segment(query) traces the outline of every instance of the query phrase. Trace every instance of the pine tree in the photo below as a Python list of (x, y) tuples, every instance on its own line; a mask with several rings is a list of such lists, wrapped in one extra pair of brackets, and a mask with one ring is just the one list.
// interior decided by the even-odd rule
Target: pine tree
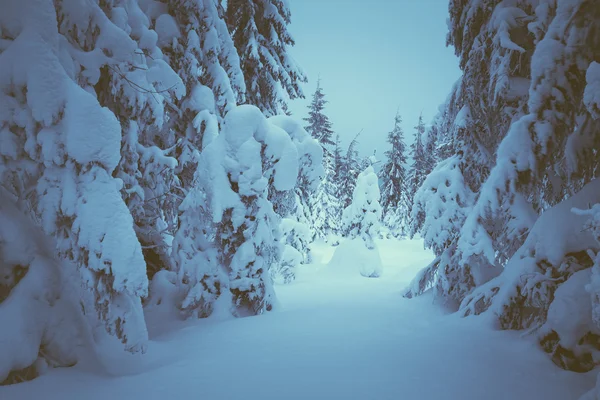
[(283, 219), (281, 228), (282, 236), (281, 241), (284, 245), (281, 264), (272, 266), (271, 270), (274, 277), (279, 281), (288, 283), (295, 279), (295, 270), (298, 265), (311, 262), (312, 258), (309, 242), (311, 238), (309, 218), (312, 216), (305, 213), (302, 199), (310, 199), (318, 189), (325, 173), (323, 166), (323, 150), (316, 139), (312, 138), (301, 126), (298, 122), (286, 116), (277, 116), (269, 118), (270, 123), (284, 130), (290, 137), (296, 149), (299, 167), (295, 190), (279, 191), (273, 185), (269, 190), (269, 199), (273, 204), (274, 211)]
[(335, 145), (333, 153), (333, 169), (335, 173), (333, 181), (336, 187), (336, 196), (339, 192), (339, 189), (341, 185), (341, 181), (343, 164), (343, 155), (342, 151), (340, 135), (338, 133), (336, 136)]
[(435, 167), (438, 161), (438, 127), (435, 120), (434, 122), (427, 132), (427, 139), (425, 142), (425, 155), (426, 159), (425, 166), (425, 176), (429, 175)]
[(225, 114), (243, 100), (246, 89), (239, 58), (226, 24), (220, 4), (215, 0), (167, 0), (166, 4), (168, 8), (168, 14), (160, 14), (154, 22), (158, 33), (158, 43), (167, 60), (180, 77), (185, 89), (185, 96), (170, 103), (168, 109), (168, 126), (173, 132), (177, 143), (176, 152), (178, 163), (175, 171), (179, 189), (174, 192), (178, 198), (184, 198), (190, 188), (196, 166), (198, 154), (217, 136)]
[[(232, 312), (238, 316), (259, 314), (272, 309), (275, 301), (272, 280), (271, 267), (280, 265), (283, 248), (281, 241), (280, 218), (274, 211), (269, 196), (270, 188), (282, 192), (294, 190), (298, 176), (298, 155), (291, 137), (284, 129), (278, 129), (267, 121), (255, 106), (243, 105), (234, 109), (226, 115), (223, 132), (201, 153), (192, 189), (182, 203), (182, 225), (173, 246), (179, 260), (177, 264), (178, 284), (185, 295), (180, 306), (189, 316), (195, 313), (201, 317), (209, 315), (218, 299), (231, 304)], [(313, 164), (316, 175), (320, 177), (318, 164)]]
[[(600, 200), (600, 187), (597, 182), (599, 141), (598, 136), (598, 55), (600, 10), (587, 0), (559, 0), (555, 2), (502, 2), (483, 8), (476, 2), (451, 1), (449, 42), (455, 46), (464, 75), (453, 89), (437, 127), (441, 162), (430, 176), (450, 173), (448, 161), (454, 158), (461, 161), (452, 165), (454, 179), (447, 179), (448, 187), (465, 188), (461, 199), (464, 206), (426, 210), (432, 201), (439, 203), (441, 186), (423, 185), (423, 193), (433, 186), (430, 201), (420, 200), (413, 211), (425, 213), (425, 221), (432, 217), (432, 227), (447, 221), (444, 234), (431, 238), (441, 256), (419, 276), (423, 287), (434, 285), (436, 298), (467, 315), (488, 314), (502, 329), (526, 329), (538, 337), (541, 346), (559, 367), (584, 372), (594, 367), (588, 346), (595, 334), (584, 329), (576, 332), (574, 327), (592, 326), (597, 289), (594, 265), (597, 246), (592, 239), (596, 221), (583, 228), (581, 216), (596, 215), (597, 210), (572, 212), (575, 208), (583, 211)], [(475, 197), (472, 207), (463, 199), (470, 191)], [(592, 294), (592, 308), (588, 308), (589, 295), (584, 293), (587, 287)], [(503, 15), (503, 22), (498, 25), (498, 15)]]
[[(121, 351), (143, 352), (148, 337), (140, 300), (147, 295), (147, 280), (142, 250), (133, 227), (134, 221), (119, 191), (123, 182), (113, 176), (119, 165), (122, 133), (119, 121), (110, 110), (100, 105), (94, 89), (107, 69), (120, 67), (133, 58), (138, 45), (121, 25), (108, 19), (103, 9), (93, 2), (77, 4), (42, 1), (33, 8), (29, 2), (11, 2), (3, 5), (12, 11), (10, 28), (5, 25), (6, 19), (0, 17), (0, 30), (5, 34), (10, 31), (16, 37), (4, 40), (0, 53), (0, 102), (11, 105), (0, 114), (0, 152), (0, 184), (5, 197), (0, 214), (8, 215), (11, 203), (22, 206), (24, 224), (13, 232), (30, 231), (20, 237), (29, 243), (20, 248), (28, 253), (11, 260), (8, 246), (3, 249), (0, 264), (12, 278), (9, 283), (10, 302), (1, 306), (27, 307), (27, 311), (14, 309), (7, 315), (21, 315), (24, 322), (0, 321), (3, 326), (15, 326), (9, 336), (29, 338), (18, 355), (0, 363), (0, 380), (4, 379), (11, 370), (24, 368), (38, 361), (52, 365), (69, 365), (77, 361), (72, 345), (79, 340), (94, 345), (102, 343), (100, 358), (110, 364), (116, 362)], [(70, 318), (76, 318), (81, 324), (72, 326)], [(12, 355), (16, 352), (4, 349), (0, 353)], [(121, 9), (114, 11), (113, 16), (125, 14)], [(111, 355), (112, 345), (120, 349)], [(147, 71), (140, 70), (143, 78)]]
[[(480, 196), (461, 236), (462, 257), (465, 261), (477, 257), (485, 259), (490, 264), (499, 263), (512, 256), (519, 248), (505, 247), (505, 243), (521, 245), (538, 219), (538, 212), (546, 210), (539, 219), (555, 208), (547, 209), (576, 191), (593, 177), (590, 173), (598, 164), (583, 147), (591, 151), (600, 144), (592, 138), (598, 126), (585, 105), (586, 91), (593, 90), (593, 74), (586, 75), (594, 65), (593, 49), (600, 40), (596, 34), (598, 27), (598, 10), (591, 11), (587, 2), (558, 1), (554, 13), (541, 15), (530, 26), (537, 40), (530, 65), (532, 77), (529, 93), (527, 112), (513, 121), (498, 151), (498, 159), (481, 191)], [(521, 317), (515, 312), (516, 301), (533, 302), (535, 294), (531, 293), (508, 304), (500, 317), (506, 319), (506, 326), (524, 326), (516, 320)], [(553, 100), (550, 88), (560, 88), (566, 95)], [(563, 278), (574, 271), (568, 268), (560, 272)], [(548, 64), (545, 60), (550, 53), (554, 62)], [(550, 47), (561, 41), (561, 45), (550, 52)], [(485, 219), (478, 220), (483, 214), (489, 221)], [(506, 279), (501, 275), (498, 280)]]
[(362, 130), (353, 139), (350, 143), (346, 151), (346, 154), (341, 158), (341, 162), (338, 169), (339, 179), (338, 178), (339, 185), (338, 187), (339, 191), (337, 197), (341, 203), (342, 209), (344, 209), (350, 205), (352, 201), (353, 192), (356, 185), (357, 178), (361, 171), (361, 164), (358, 152), (356, 148), (358, 144), (358, 138)]
[(285, 93), (289, 99), (304, 98), (300, 84), (307, 81), (303, 73), (296, 63), (288, 53), (288, 48), (295, 43), (287, 28), (292, 18), (286, 0), (229, 0), (227, 3), (226, 18), (234, 43), (239, 55), (246, 86), (246, 102), (256, 106), (267, 116), (284, 113), (287, 109)]
[(339, 234), (339, 223), (342, 209), (340, 200), (336, 195), (336, 187), (334, 182), (335, 174), (331, 166), (331, 158), (324, 160), (325, 173), (320, 186), (309, 201), (309, 209), (311, 213), (309, 217), (314, 233), (314, 238), (318, 237), (327, 241), (333, 236)]
[(382, 172), (383, 179), (382, 186), (382, 196), (381, 203), (382, 207), (383, 221), (394, 237), (399, 237), (403, 236), (407, 233), (408, 221), (411, 205), (409, 201), (409, 185), (406, 168), (407, 159), (406, 154), (406, 146), (404, 142), (404, 135), (401, 125), (402, 119), (398, 112), (395, 118), (394, 129), (388, 133), (388, 142), (392, 148), (385, 152), (387, 160), (383, 167)]
[[(103, 12), (110, 16), (122, 13), (138, 17), (130, 20), (115, 19), (123, 31), (129, 33), (131, 41), (136, 48), (131, 50), (135, 56), (102, 69), (98, 82), (93, 85), (100, 104), (109, 108), (118, 117), (122, 131), (122, 156), (115, 175), (124, 181), (121, 193), (133, 216), (137, 235), (143, 247), (149, 278), (156, 270), (170, 267), (170, 242), (176, 225), (177, 211), (170, 191), (175, 179), (175, 170), (177, 163), (172, 153), (176, 138), (165, 123), (165, 108), (179, 100), (185, 93), (185, 88), (180, 78), (162, 59), (155, 32), (149, 29), (150, 21), (135, 2), (113, 1), (101, 3)], [(69, 36), (70, 25), (62, 24), (62, 33)], [(141, 41), (143, 37), (153, 37), (153, 40)]]
[[(333, 136), (332, 125), (327, 116), (323, 112), (325, 105), (327, 102), (324, 98), (325, 96), (321, 87), (319, 78), (317, 82), (317, 87), (313, 95), (313, 99), (309, 107), (309, 116), (303, 119), (309, 124), (305, 128), (314, 138), (318, 140), (324, 148), (328, 149), (328, 146), (336, 144), (333, 141)], [(328, 156), (331, 156), (330, 152), (328, 150)]]
[(323, 162), (325, 172), (319, 188), (309, 200), (307, 210), (309, 213), (308, 217), (311, 222), (311, 226), (313, 231), (313, 238), (318, 237), (327, 240), (333, 235), (339, 234), (339, 223), (341, 215), (341, 206), (337, 194), (338, 189), (336, 184), (335, 155), (329, 147), (335, 144), (332, 139), (333, 134), (332, 125), (327, 116), (323, 112), (326, 101), (318, 79), (316, 91), (313, 96), (313, 100), (309, 106), (309, 116), (303, 119), (309, 123), (305, 128), (308, 133), (320, 143), (323, 148), (324, 157)]
[(427, 158), (424, 145), (423, 138), (425, 131), (425, 126), (422, 115), (419, 115), (418, 125), (415, 127), (414, 140), (411, 146), (410, 157), (411, 155), (412, 163), (410, 169), (410, 191), (409, 198), (411, 205), (413, 202), (415, 193), (421, 186), (425, 178), (427, 169)]

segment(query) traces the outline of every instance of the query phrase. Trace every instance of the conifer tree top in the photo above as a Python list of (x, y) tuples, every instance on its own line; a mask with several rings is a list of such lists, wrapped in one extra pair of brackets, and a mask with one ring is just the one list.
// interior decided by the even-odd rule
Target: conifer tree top
[(309, 107), (309, 116), (303, 119), (309, 123), (305, 128), (307, 132), (308, 132), (323, 145), (334, 145), (332, 125), (327, 116), (323, 112), (326, 102), (325, 97), (319, 79), (317, 82), (317, 87), (313, 95), (313, 98)]

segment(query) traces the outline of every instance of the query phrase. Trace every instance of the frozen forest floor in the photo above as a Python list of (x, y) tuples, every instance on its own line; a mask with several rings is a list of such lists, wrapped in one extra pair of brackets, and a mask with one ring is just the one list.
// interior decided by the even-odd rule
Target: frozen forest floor
[(384, 267), (383, 276), (378, 279), (355, 276), (333, 276), (323, 272), (334, 249), (320, 244), (314, 250), (317, 264), (304, 267), (294, 284), (276, 287), (281, 305), (279, 311), (262, 316), (237, 319), (192, 321), (181, 325), (174, 331), (160, 330), (168, 324), (157, 323), (150, 326), (153, 337), (143, 363), (143, 370), (119, 378), (97, 373), (82, 365), (71, 368), (56, 369), (29, 383), (0, 387), (0, 399), (90, 400), (123, 399), (202, 399), (206, 400), (359, 399), (364, 400), (407, 399), (508, 399), (512, 400), (527, 399), (563, 400), (576, 399), (594, 385), (596, 373), (578, 374), (560, 370), (528, 339), (521, 338), (518, 332), (491, 331), (476, 318), (459, 318), (454, 315), (445, 315), (431, 303), (430, 295), (407, 301), (399, 293), (417, 271), (434, 257), (423, 249), (420, 241), (383, 241), (379, 241)]

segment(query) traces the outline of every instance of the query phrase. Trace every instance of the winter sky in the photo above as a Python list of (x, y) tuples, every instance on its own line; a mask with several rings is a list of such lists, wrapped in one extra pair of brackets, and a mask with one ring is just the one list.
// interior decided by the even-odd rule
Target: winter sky
[(307, 74), (309, 81), (304, 87), (306, 99), (293, 101), (290, 108), (294, 116), (302, 119), (307, 113), (306, 106), (310, 102), (319, 75), (328, 102), (326, 112), (333, 124), (334, 131), (340, 135), (345, 146), (361, 128), (360, 150), (363, 155), (370, 155), (376, 148), (379, 156), (387, 149), (386, 134), (392, 129), (395, 114), (398, 107), (403, 118), (403, 126), (407, 143), (411, 142), (420, 111), (424, 116), (425, 122), (429, 123), (460, 74), (453, 48), (445, 46), (448, 0), (326, 0), (289, 0), (292, 16), (291, 32), (297, 42), (291, 53)]

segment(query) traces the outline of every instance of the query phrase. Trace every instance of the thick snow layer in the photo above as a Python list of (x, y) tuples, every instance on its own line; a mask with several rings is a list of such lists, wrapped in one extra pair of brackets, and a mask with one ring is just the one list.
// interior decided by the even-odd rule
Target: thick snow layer
[(584, 103), (591, 114), (596, 118), (600, 118), (600, 63), (592, 62), (589, 67), (586, 74), (586, 79), (587, 85), (584, 94)]
[(157, 18), (155, 25), (155, 30), (158, 36), (158, 44), (162, 46), (168, 45), (172, 43), (173, 39), (178, 38), (181, 36), (179, 29), (175, 20), (171, 15), (167, 14), (163, 14)]
[(204, 320), (182, 324), (180, 331), (162, 332), (149, 343), (145, 372), (119, 377), (98, 374), (82, 366), (66, 369), (56, 369), (29, 383), (0, 387), (0, 399), (7, 400), (42, 398), (46, 400), (93, 400), (142, 398), (150, 400), (205, 398), (210, 400), (253, 399), (269, 400), (322, 399), (376, 400), (419, 399), (458, 399), (467, 400), (534, 399), (555, 400), (576, 399), (595, 384), (595, 373), (580, 374), (559, 370), (537, 346), (512, 332), (488, 330), (475, 319), (464, 319), (441, 314), (426, 295), (412, 300), (402, 299), (400, 291), (417, 271), (433, 259), (433, 255), (422, 250), (422, 241), (377, 240), (386, 272), (380, 279), (364, 279), (358, 275), (340, 279), (330, 279), (317, 272), (322, 262), (327, 262), (334, 248), (317, 244), (313, 250), (318, 264), (300, 268), (295, 283), (277, 288), (282, 311), (249, 318)]
[(585, 289), (586, 285), (590, 282), (592, 269), (585, 269), (574, 274), (563, 284), (559, 286), (554, 295), (554, 299), (549, 308), (547, 320), (547, 326), (557, 332), (562, 346), (569, 349), (574, 348), (579, 340), (588, 332), (593, 332), (597, 333), (598, 329), (594, 325), (592, 321), (592, 303), (590, 300), (590, 295)]
[(538, 261), (545, 259), (554, 265), (558, 265), (568, 253), (574, 253), (597, 248), (598, 244), (589, 230), (582, 229), (589, 216), (572, 213), (573, 208), (582, 209), (587, 209), (590, 204), (594, 204), (600, 201), (600, 179), (595, 179), (574, 195), (543, 213), (536, 222), (518, 255), (521, 258), (529, 256)]
[(366, 277), (378, 277), (382, 275), (383, 269), (379, 250), (376, 245), (373, 249), (368, 249), (361, 238), (343, 240), (341, 244), (337, 246), (334, 254), (325, 271), (329, 275), (341, 276), (354, 275), (359, 274)]

